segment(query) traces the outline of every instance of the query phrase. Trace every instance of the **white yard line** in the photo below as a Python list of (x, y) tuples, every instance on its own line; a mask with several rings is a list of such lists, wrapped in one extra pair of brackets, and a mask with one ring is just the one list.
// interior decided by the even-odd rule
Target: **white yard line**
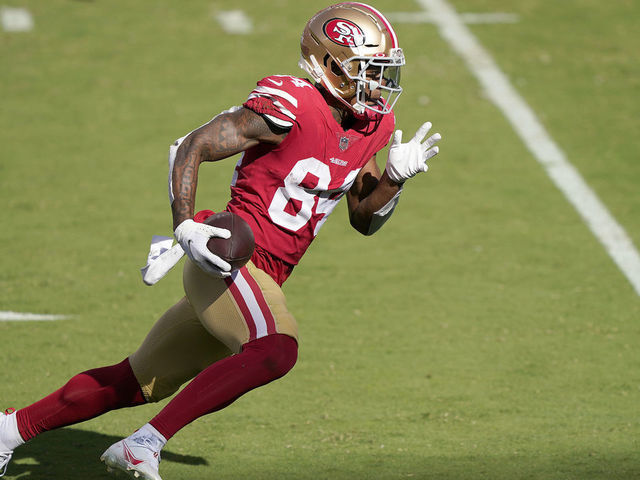
[(625, 231), (591, 189), (539, 121), (533, 111), (510, 83), (492, 58), (466, 26), (452, 6), (445, 0), (416, 0), (426, 12), (432, 16), (442, 36), (464, 60), (471, 72), (475, 75), (490, 99), (502, 112), (526, 146), (544, 168), (551, 179), (575, 208), (618, 267), (627, 278), (638, 295), (640, 295), (640, 255)]
[(31, 31), (34, 26), (33, 18), (28, 10), (24, 8), (15, 8), (2, 6), (0, 9), (0, 24), (5, 32), (24, 32)]
[(0, 311), (0, 321), (48, 321), (61, 320), (69, 317), (65, 315), (37, 314), (31, 313), (24, 313), (9, 311)]
[(220, 11), (214, 14), (216, 19), (224, 31), (230, 34), (246, 35), (253, 31), (253, 25), (251, 20), (243, 10), (230, 10), (228, 11)]
[[(471, 24), (517, 23), (520, 20), (518, 14), (496, 12), (494, 13), (460, 13), (459, 16), (464, 23)], [(422, 12), (393, 12), (385, 14), (388, 20), (393, 23), (397, 22), (404, 23), (437, 23), (436, 15), (429, 12)]]

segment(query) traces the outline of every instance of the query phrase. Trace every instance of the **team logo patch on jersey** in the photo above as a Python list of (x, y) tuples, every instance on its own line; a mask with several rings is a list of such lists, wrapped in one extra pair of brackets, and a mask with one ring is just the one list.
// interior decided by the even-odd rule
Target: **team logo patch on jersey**
[(354, 23), (346, 19), (339, 18), (335, 18), (326, 22), (323, 27), (324, 32), (330, 40), (339, 45), (350, 47), (356, 47), (364, 45), (365, 41), (365, 37), (364, 33), (360, 27)]

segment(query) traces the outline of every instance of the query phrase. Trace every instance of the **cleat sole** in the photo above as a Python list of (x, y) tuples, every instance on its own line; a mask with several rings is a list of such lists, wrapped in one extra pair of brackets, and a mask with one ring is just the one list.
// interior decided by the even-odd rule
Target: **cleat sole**
[(117, 475), (122, 475), (139, 480), (145, 480), (160, 479), (160, 477), (155, 475), (145, 473), (138, 470), (130, 464), (128, 464), (117, 456), (108, 451), (99, 458), (105, 464), (107, 472)]

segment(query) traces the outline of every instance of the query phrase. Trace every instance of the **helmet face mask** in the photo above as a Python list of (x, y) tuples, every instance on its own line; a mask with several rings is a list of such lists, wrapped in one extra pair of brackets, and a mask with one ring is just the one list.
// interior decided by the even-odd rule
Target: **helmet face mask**
[(404, 63), (404, 57), (400, 48), (393, 50), (391, 58), (383, 57), (354, 57), (348, 61), (360, 62), (357, 75), (351, 75), (345, 71), (345, 75), (356, 83), (355, 105), (354, 109), (368, 109), (377, 113), (385, 114), (390, 112), (402, 91), (400, 84), (400, 68)]
[(361, 3), (348, 2), (331, 6), (317, 13), (306, 25), (301, 38), (301, 57), (299, 65), (346, 107), (358, 114), (363, 114), (367, 110), (382, 114), (390, 113), (402, 90), (400, 83), (400, 67), (405, 64), (403, 52), (398, 46), (397, 38), (391, 26), (381, 13), (369, 6)]

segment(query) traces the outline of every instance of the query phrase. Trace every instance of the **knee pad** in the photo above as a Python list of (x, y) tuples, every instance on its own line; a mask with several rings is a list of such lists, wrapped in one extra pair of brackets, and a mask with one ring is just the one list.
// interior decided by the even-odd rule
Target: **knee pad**
[(276, 334), (263, 337), (248, 343), (243, 346), (243, 353), (253, 353), (260, 356), (261, 364), (271, 377), (274, 380), (283, 376), (292, 369), (297, 360), (298, 352), (298, 345), (295, 339), (287, 335), (281, 334)]

